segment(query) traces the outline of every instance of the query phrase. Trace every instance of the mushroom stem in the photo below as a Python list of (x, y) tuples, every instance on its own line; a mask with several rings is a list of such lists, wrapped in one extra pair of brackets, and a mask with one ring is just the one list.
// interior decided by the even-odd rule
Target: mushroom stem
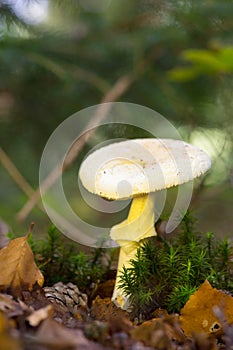
[(115, 304), (125, 310), (128, 310), (130, 306), (128, 298), (119, 287), (120, 282), (120, 278), (122, 271), (124, 265), (127, 268), (131, 267), (130, 260), (134, 259), (136, 256), (138, 246), (137, 242), (143, 239), (148, 237), (155, 236), (156, 232), (154, 226), (154, 199), (155, 193), (151, 193), (138, 197), (133, 198), (130, 210), (127, 219), (119, 224), (112, 227), (110, 234), (111, 238), (119, 243), (120, 247), (120, 252), (119, 256), (117, 273), (114, 291), (113, 293), (112, 300)]

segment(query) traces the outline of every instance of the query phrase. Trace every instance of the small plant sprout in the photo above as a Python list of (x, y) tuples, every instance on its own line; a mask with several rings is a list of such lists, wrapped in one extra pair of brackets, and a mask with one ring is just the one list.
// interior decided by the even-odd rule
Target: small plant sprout
[(158, 191), (188, 182), (204, 173), (210, 168), (211, 164), (210, 160), (207, 154), (199, 148), (179, 140), (167, 139), (138, 139), (122, 141), (108, 145), (97, 150), (90, 154), (82, 163), (79, 173), (82, 184), (88, 191), (107, 199), (116, 200), (132, 199), (131, 205), (127, 219), (111, 228), (110, 235), (112, 239), (118, 242), (120, 249), (118, 267), (115, 286), (112, 298), (115, 304), (126, 310), (130, 308), (129, 300), (120, 287), (120, 275), (124, 267), (126, 268), (130, 267), (130, 261), (135, 258), (138, 246), (138, 242), (142, 239), (157, 235), (154, 226), (156, 219), (157, 221), (155, 206), (156, 195), (159, 196)]

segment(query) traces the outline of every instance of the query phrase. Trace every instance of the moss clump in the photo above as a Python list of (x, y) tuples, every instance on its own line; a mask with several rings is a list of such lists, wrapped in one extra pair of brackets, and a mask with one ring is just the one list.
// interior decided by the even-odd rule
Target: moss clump
[(144, 241), (140, 242), (135, 259), (131, 260), (131, 267), (123, 270), (121, 276), (121, 287), (125, 294), (129, 296), (132, 304), (133, 315), (142, 318), (148, 318), (152, 316), (152, 312), (158, 307), (164, 308), (171, 312), (178, 312), (198, 287), (207, 279), (217, 288), (233, 292), (233, 270), (231, 258), (232, 254), (232, 248), (228, 239), (219, 240), (215, 238), (213, 233), (209, 233), (202, 234), (195, 232), (193, 226), (193, 220), (188, 212), (183, 221), (181, 231), (172, 240), (164, 239), (160, 237), (152, 237)]

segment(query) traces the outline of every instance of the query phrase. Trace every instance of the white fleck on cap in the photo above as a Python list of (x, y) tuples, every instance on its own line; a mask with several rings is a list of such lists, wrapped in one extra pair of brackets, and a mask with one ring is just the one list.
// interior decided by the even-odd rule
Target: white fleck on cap
[(180, 140), (166, 139), (133, 139), (111, 144), (101, 148), (90, 154), (83, 162), (80, 168), (79, 174), (82, 184), (88, 191), (109, 199), (124, 199), (164, 189), (185, 183), (199, 176), (204, 173), (210, 168), (211, 164), (210, 158), (204, 151), (197, 147)]

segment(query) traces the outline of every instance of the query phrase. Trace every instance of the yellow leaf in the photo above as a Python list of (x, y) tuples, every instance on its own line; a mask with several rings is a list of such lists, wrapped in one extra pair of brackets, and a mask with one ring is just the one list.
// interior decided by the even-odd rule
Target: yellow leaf
[(210, 70), (217, 71), (221, 71), (224, 67), (221, 61), (216, 53), (209, 50), (191, 49), (187, 50), (186, 50), (181, 54), (182, 58), (194, 64), (201, 65), (203, 70), (207, 72)]
[(20, 342), (20, 340), (16, 339), (15, 339), (8, 333), (2, 333), (4, 334), (0, 334), (0, 350), (23, 350), (23, 348)]
[(182, 82), (184, 82), (192, 80), (198, 76), (200, 71), (193, 67), (184, 67), (182, 68), (175, 68), (169, 71), (168, 73), (168, 77), (172, 80)]
[(44, 279), (42, 274), (35, 264), (33, 254), (29, 245), (27, 241), (28, 235), (24, 237), (17, 238), (9, 242), (7, 247), (2, 248), (0, 251), (0, 290), (6, 292), (6, 291), (10, 292), (14, 296), (18, 298), (23, 290), (32, 290), (34, 284), (37, 283), (41, 286), (43, 285)]
[(2, 312), (0, 312), (0, 350), (22, 350), (22, 348), (19, 340), (12, 337), (10, 333), (10, 328), (11, 328), (9, 320), (6, 318)]
[[(194, 294), (190, 298), (185, 305), (181, 312), (180, 320), (182, 329), (187, 336), (191, 336), (198, 333), (205, 333), (214, 335), (218, 335), (222, 333), (222, 325), (225, 321), (229, 324), (233, 323), (233, 297), (223, 292), (212, 287), (208, 281), (206, 280)], [(216, 309), (220, 310), (224, 318), (224, 320), (219, 319), (216, 315)]]
[(0, 312), (0, 336), (5, 330), (6, 332), (7, 326), (7, 322), (2, 312)]
[(168, 72), (168, 77), (172, 80), (176, 81), (183, 82), (189, 81), (194, 79), (201, 75), (229, 74), (233, 72), (233, 46), (227, 46), (216, 50), (189, 49), (182, 52), (180, 57), (191, 65), (181, 67), (177, 67), (172, 69)]

